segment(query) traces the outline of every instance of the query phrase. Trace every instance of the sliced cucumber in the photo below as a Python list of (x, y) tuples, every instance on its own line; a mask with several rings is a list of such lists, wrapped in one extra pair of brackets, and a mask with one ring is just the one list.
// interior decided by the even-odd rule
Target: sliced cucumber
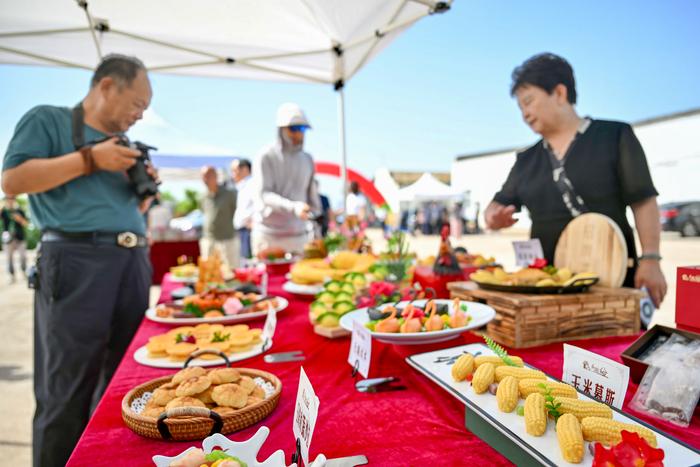
[(333, 306), (333, 312), (337, 313), (340, 315), (344, 314), (355, 309), (355, 304), (349, 301), (343, 301), (341, 302), (336, 302)]
[(317, 295), (316, 300), (316, 301), (331, 305), (336, 301), (336, 295), (337, 294), (326, 291), (324, 291)]
[(327, 283), (326, 283), (324, 287), (326, 291), (328, 291), (334, 293), (340, 292), (342, 287), (342, 283), (339, 281), (334, 280)]
[(348, 302), (352, 302), (353, 298), (352, 294), (345, 292), (339, 292), (335, 297), (335, 302), (343, 302), (347, 301)]
[(327, 327), (335, 327), (339, 326), (339, 322), (340, 316), (333, 312), (325, 312), (317, 318), (316, 322), (322, 326)]

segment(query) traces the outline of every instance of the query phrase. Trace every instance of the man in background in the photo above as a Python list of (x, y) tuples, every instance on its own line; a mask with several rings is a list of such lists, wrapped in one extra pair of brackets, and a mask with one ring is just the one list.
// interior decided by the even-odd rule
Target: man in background
[(25, 230), (29, 223), (23, 210), (17, 204), (15, 198), (11, 196), (7, 196), (1, 213), (2, 225), (2, 238), (3, 244), (6, 249), (7, 261), (7, 268), (10, 284), (15, 283), (14, 253), (18, 252), (22, 274), (26, 276), (26, 234)]
[(271, 247), (281, 248), (288, 252), (303, 253), (304, 246), (310, 239), (310, 227), (308, 221), (311, 215), (321, 213), (320, 201), (314, 182), (315, 168), (312, 156), (303, 150), (305, 133), (311, 126), (302, 109), (295, 103), (285, 103), (278, 109), (276, 122), (277, 126), (277, 139), (275, 143), (263, 149), (255, 161), (254, 176), (259, 184), (257, 188), (260, 200), (260, 207), (254, 219), (252, 235), (252, 245), (255, 253)]
[(251, 162), (247, 159), (235, 159), (231, 165), (231, 170), (232, 176), (237, 192), (237, 202), (233, 222), (238, 238), (240, 245), (240, 258), (251, 258), (252, 254), (251, 245), (251, 233), (252, 223), (255, 206), (255, 190), (254, 186), (251, 182)]
[(238, 266), (238, 252), (235, 240), (235, 233), (233, 222), (237, 201), (237, 195), (235, 191), (228, 188), (223, 184), (219, 184), (216, 169), (211, 166), (204, 166), (202, 170), (202, 178), (207, 190), (201, 200), (202, 209), (204, 216), (203, 235), (200, 241), (201, 254), (205, 259), (217, 251), (224, 265), (231, 269)]

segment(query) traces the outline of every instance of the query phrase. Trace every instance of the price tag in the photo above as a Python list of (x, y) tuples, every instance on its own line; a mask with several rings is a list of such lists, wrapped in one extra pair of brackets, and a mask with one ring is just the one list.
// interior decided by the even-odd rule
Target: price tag
[(564, 344), (563, 382), (573, 385), (578, 390), (591, 397), (621, 410), (628, 386), (629, 376), (629, 368), (626, 366), (605, 357), (575, 346)]
[(317, 418), (319, 406), (319, 400), (302, 366), (300, 369), (300, 376), (295, 408), (293, 423), (293, 434), (300, 442), (301, 455), (305, 465), (309, 465), (309, 449)]
[(277, 321), (277, 314), (275, 310), (270, 302), (268, 302), (267, 309), (267, 317), (261, 335), (261, 339), (264, 344), (267, 340), (271, 340), (275, 332)]
[(541, 243), (539, 239), (533, 239), (526, 241), (514, 241), (512, 242), (515, 253), (516, 260), (516, 264), (523, 267), (528, 266), (536, 259), (540, 258), (544, 258), (544, 255)]
[(366, 378), (368, 377), (371, 359), (371, 343), (372, 341), (370, 331), (356, 320), (353, 323), (353, 327), (350, 350), (348, 358), (348, 362), (354, 369), (357, 364), (358, 372), (360, 373)]

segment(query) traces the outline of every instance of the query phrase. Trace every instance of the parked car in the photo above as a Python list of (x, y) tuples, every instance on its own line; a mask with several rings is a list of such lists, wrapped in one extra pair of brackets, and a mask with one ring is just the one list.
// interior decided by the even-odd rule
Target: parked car
[(700, 236), (700, 201), (688, 201), (682, 202), (667, 203), (660, 206), (661, 223), (663, 231), (671, 231), (680, 232), (683, 237)]

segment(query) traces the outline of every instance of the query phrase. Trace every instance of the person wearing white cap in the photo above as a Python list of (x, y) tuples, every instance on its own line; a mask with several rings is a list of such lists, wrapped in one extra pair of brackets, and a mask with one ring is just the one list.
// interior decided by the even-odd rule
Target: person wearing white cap
[(314, 182), (315, 169), (312, 157), (303, 150), (305, 131), (312, 127), (299, 105), (292, 103), (285, 103), (277, 110), (277, 139), (275, 143), (264, 148), (254, 162), (253, 176), (260, 194), (252, 231), (252, 246), (255, 254), (270, 247), (278, 247), (290, 252), (302, 252), (305, 244), (309, 239), (311, 230), (309, 219), (314, 214), (320, 214), (320, 199)]

